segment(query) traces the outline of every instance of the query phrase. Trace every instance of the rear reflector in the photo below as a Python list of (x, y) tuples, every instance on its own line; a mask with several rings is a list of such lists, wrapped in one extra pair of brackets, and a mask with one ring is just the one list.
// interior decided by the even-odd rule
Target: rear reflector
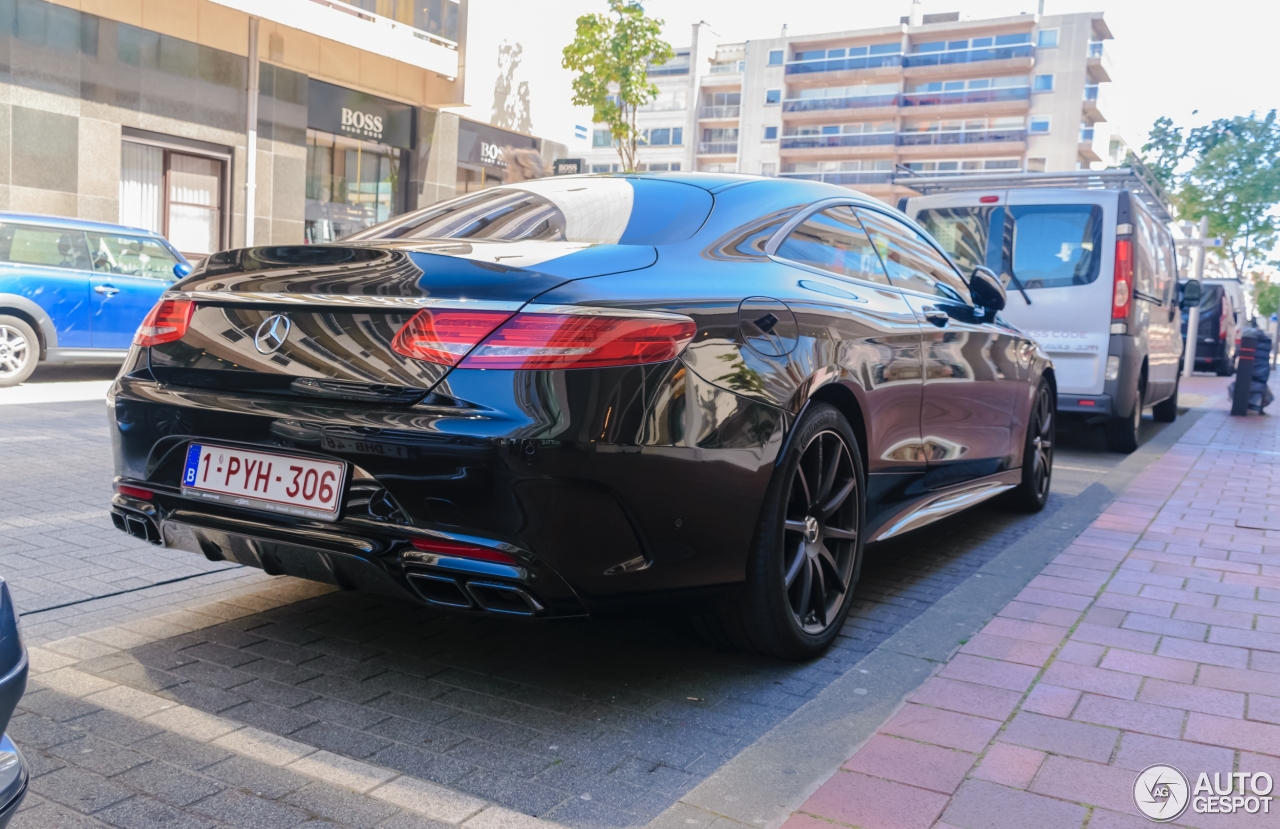
[(1133, 252), (1133, 243), (1131, 239), (1117, 239), (1115, 250), (1112, 320), (1124, 320), (1128, 318), (1132, 302), (1134, 265)]
[(510, 312), (487, 310), (424, 310), (416, 313), (400, 330), (393, 339), (392, 349), (399, 354), (414, 359), (451, 366), (455, 365), (473, 348), (510, 316)]
[(1086, 400), (1080, 399), (1082, 400), (1078, 400), (1078, 404), (1082, 406), (1095, 406), (1097, 401), (1091, 400)]
[(414, 538), (410, 540), (411, 546), (418, 550), (448, 556), (480, 560), (513, 565), (519, 564), (515, 558), (503, 552), (489, 548), (441, 539), (423, 538)]
[(116, 489), (121, 494), (126, 496), (144, 500), (152, 500), (154, 493), (151, 491), (127, 485), (117, 485)]
[(133, 343), (144, 348), (179, 340), (186, 334), (195, 305), (189, 300), (160, 300), (146, 316), (135, 334)]
[(663, 362), (675, 359), (696, 334), (696, 324), (690, 319), (673, 315), (616, 315), (573, 313), (520, 313), (506, 322), (461, 361), (460, 367), (478, 369), (559, 369), (625, 366)]

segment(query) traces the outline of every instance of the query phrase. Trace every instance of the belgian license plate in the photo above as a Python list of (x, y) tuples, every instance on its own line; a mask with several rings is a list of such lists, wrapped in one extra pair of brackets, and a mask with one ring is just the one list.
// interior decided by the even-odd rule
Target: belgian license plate
[(181, 484), (184, 495), (240, 506), (323, 520), (335, 520), (338, 516), (346, 469), (345, 463), (194, 443), (189, 446)]

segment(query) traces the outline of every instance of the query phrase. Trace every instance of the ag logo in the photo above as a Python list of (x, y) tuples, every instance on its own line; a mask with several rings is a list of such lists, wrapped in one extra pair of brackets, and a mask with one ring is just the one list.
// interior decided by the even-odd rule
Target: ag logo
[(277, 314), (268, 318), (261, 323), (254, 335), (254, 343), (256, 350), (265, 355), (274, 353), (283, 346), (291, 330), (291, 321), (284, 314)]
[(1148, 767), (1139, 774), (1134, 785), (1134, 800), (1140, 812), (1149, 819), (1155, 822), (1167, 822), (1178, 818), (1187, 807), (1189, 798), (1189, 784), (1187, 778), (1176, 768), (1169, 765), (1157, 764)]

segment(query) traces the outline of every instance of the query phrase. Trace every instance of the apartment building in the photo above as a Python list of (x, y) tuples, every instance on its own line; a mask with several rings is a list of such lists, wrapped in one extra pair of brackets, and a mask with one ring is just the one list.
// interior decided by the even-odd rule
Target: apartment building
[[(739, 43), (719, 43), (706, 22), (694, 25), (690, 45), (679, 49), (674, 60), (648, 70), (661, 94), (638, 115), (645, 137), (639, 156), (640, 169), (718, 171), (815, 179), (851, 187), (890, 201), (910, 190), (891, 181), (894, 173), (931, 175), (1010, 171), (1064, 171), (1110, 162), (1124, 147), (1106, 128), (1106, 86), (1112, 79), (1107, 43), (1112, 37), (1101, 12), (963, 20), (958, 13), (919, 15), (890, 27), (800, 36), (782, 36)], [(586, 162), (593, 172), (617, 170), (618, 160), (606, 130), (597, 125)]]
[(508, 147), (542, 149), (545, 141), (460, 117), (444, 108), (462, 104), (468, 0), (17, 0), (0, 4), (0, 45), (6, 70), (0, 80), (0, 209), (74, 217), (145, 227), (163, 233), (192, 258), (245, 243), (288, 244), (331, 241), (396, 214), (501, 181)]

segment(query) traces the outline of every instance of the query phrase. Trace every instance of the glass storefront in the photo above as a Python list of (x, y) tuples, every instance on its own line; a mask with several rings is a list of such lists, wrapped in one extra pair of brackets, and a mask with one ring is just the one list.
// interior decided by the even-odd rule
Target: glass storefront
[(400, 149), (369, 141), (308, 129), (307, 142), (305, 223), (304, 236), (307, 243), (331, 242), (387, 219), (403, 210), (401, 203), (402, 153)]

